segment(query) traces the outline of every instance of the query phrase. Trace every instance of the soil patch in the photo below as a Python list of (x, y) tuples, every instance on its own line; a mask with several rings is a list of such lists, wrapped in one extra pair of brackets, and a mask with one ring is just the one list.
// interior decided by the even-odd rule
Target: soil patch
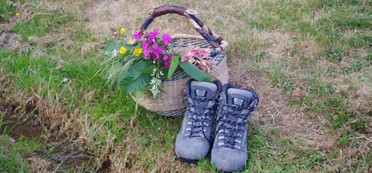
[(30, 7), (28, 3), (27, 3), (20, 5), (16, 3), (9, 1), (8, 0), (8, 4), (16, 7), (16, 11), (21, 15), (17, 16), (13, 16), (13, 17), (9, 19), (9, 21), (2, 23), (0, 23), (0, 48), (3, 48), (8, 49), (13, 51), (22, 49), (28, 46), (26, 45), (28, 44), (21, 44), (20, 39), (21, 41), (21, 37), (17, 34), (12, 33), (13, 24), (19, 21), (27, 22), (28, 21), (32, 18), (33, 14)]
[[(90, 172), (94, 171), (94, 156), (90, 154), (76, 141), (71, 140), (64, 136), (53, 136), (47, 137), (43, 135), (44, 131), (43, 127), (37, 117), (39, 112), (35, 102), (38, 100), (30, 99), (23, 105), (17, 103), (3, 102), (5, 101), (0, 102), (0, 113), (2, 116), (2, 120), (0, 123), (0, 134), (9, 134), (12, 141), (17, 141), (21, 136), (27, 139), (34, 139), (41, 143), (41, 147), (29, 155), (24, 158), (30, 160), (32, 171), (36, 172), (65, 171)], [(108, 169), (101, 169), (101, 172), (108, 172)]]
[(11, 137), (17, 139), (23, 136), (29, 139), (41, 139), (42, 130), (40, 124), (35, 121), (36, 120), (34, 112), (30, 112), (28, 116), (23, 118), (19, 117), (16, 116), (18, 115), (13, 113), (17, 111), (17, 105), (9, 103), (2, 105), (1, 103), (0, 106), (0, 112), (5, 112), (5, 113), (2, 118), (2, 121), (0, 125), (0, 133), (3, 134), (4, 132), (8, 133)]
[(15, 50), (21, 47), (19, 40), (22, 38), (18, 35), (10, 32), (12, 27), (10, 24), (0, 24), (0, 47), (3, 48), (13, 50)]

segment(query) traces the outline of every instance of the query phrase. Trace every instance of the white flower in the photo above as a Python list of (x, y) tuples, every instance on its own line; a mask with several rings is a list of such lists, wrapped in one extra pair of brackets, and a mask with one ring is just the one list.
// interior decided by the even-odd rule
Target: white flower
[(155, 83), (155, 79), (157, 78), (152, 78), (150, 82), (151, 85), (154, 85)]
[(156, 73), (157, 69), (156, 71), (156, 68), (154, 68), (152, 74), (150, 75), (154, 77)]
[(158, 88), (158, 86), (157, 85), (153, 85), (152, 88), (152, 90), (157, 90)]
[(156, 79), (155, 81), (157, 86), (158, 85), (159, 86), (161, 84), (161, 80), (159, 79)]
[(117, 51), (115, 48), (112, 52), (112, 57), (116, 57), (118, 52)]

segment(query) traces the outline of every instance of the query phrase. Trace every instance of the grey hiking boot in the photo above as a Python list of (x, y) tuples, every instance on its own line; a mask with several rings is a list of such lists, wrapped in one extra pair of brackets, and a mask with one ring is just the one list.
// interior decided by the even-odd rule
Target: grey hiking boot
[(221, 91), (217, 108), (217, 116), (214, 142), (211, 154), (211, 160), (219, 171), (230, 172), (241, 171), (244, 167), (247, 160), (247, 127), (246, 120), (247, 118), (257, 105), (259, 100), (254, 90), (236, 87), (230, 84), (225, 84)]
[(211, 147), (213, 128), (214, 123), (216, 118), (215, 113), (216, 104), (218, 95), (222, 87), (221, 83), (217, 81), (213, 83), (201, 82), (193, 80), (189, 80), (186, 85), (186, 97), (187, 109), (184, 115), (182, 125), (180, 131), (177, 136), (175, 144), (175, 152), (178, 158), (179, 158), (183, 161), (194, 163), (206, 156), (209, 152)]

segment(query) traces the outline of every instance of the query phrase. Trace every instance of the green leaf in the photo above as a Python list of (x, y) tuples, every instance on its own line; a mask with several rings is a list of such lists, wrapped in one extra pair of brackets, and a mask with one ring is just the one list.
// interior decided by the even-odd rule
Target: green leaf
[(151, 80), (151, 76), (147, 74), (139, 74), (138, 76), (132, 77), (127, 77), (123, 78), (120, 84), (121, 84), (121, 89), (127, 94), (131, 93), (137, 90), (139, 90), (145, 87)]
[(128, 70), (122, 77), (120, 84), (121, 89), (127, 94), (131, 93), (138, 90), (145, 88), (146, 84), (147, 86), (151, 80), (151, 75), (143, 72), (144, 71), (151, 66), (152, 63), (153, 62), (145, 60), (147, 61), (141, 61), (135, 64), (130, 68)]
[(150, 60), (143, 60), (141, 61), (140, 61), (134, 64), (131, 68), (138, 70), (136, 71), (141, 71), (141, 72), (145, 70), (151, 66), (152, 65), (152, 61)]
[(170, 78), (172, 77), (175, 71), (179, 64), (180, 56), (176, 56), (172, 58), (170, 67), (168, 72), (168, 76), (166, 77)]
[(212, 82), (212, 79), (210, 75), (201, 71), (200, 69), (193, 65), (189, 63), (184, 62), (180, 62), (179, 64), (182, 69), (193, 78), (199, 81), (210, 82)]
[(152, 64), (141, 72), (144, 72), (142, 73), (148, 74), (152, 74), (153, 71), (156, 66), (157, 65)]

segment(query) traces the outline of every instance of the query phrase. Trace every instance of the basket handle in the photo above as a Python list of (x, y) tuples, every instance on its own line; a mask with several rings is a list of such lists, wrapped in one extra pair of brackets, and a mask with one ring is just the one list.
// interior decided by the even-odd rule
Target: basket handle
[(151, 11), (149, 16), (146, 20), (142, 25), (139, 32), (142, 36), (147, 28), (152, 22), (155, 18), (166, 14), (177, 14), (183, 16), (185, 16), (193, 25), (196, 31), (198, 31), (203, 38), (212, 46), (216, 49), (210, 53), (212, 57), (216, 56), (228, 46), (228, 42), (224, 41), (222, 37), (218, 35), (205, 25), (195, 16), (193, 11), (181, 6), (176, 6), (164, 5), (166, 6), (161, 6), (156, 8)]

